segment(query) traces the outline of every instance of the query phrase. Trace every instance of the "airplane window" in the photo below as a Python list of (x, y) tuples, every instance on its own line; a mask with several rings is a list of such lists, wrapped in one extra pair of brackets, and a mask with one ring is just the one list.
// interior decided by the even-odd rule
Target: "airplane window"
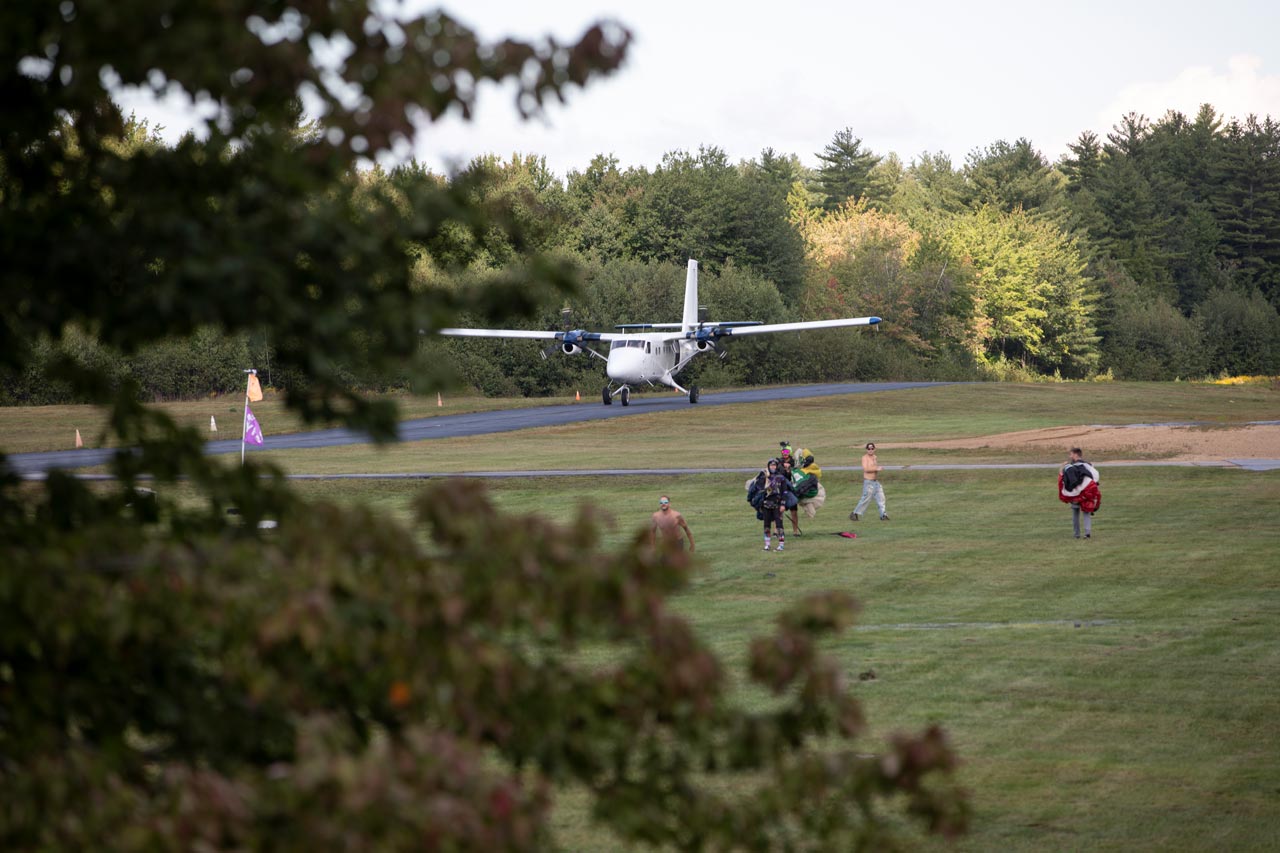
[(650, 354), (651, 352), (651, 347), (650, 345), (647, 341), (645, 344), (645, 350), (646, 354)]

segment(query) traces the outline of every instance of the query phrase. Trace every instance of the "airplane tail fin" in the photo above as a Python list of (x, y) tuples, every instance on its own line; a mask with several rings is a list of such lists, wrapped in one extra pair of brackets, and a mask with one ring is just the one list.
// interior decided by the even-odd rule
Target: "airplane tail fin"
[(683, 331), (689, 331), (696, 328), (698, 321), (698, 264), (696, 260), (690, 259), (688, 264), (682, 322)]

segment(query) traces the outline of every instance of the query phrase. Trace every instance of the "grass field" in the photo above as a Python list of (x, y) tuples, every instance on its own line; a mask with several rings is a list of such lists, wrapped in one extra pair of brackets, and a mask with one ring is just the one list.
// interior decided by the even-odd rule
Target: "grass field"
[[(617, 522), (604, 545), (615, 547), (644, 525), (660, 493), (667, 492), (695, 531), (701, 568), (677, 604), (738, 674), (747, 638), (765, 632), (782, 606), (809, 591), (849, 590), (865, 605), (857, 627), (830, 647), (856, 686), (874, 730), (866, 748), (877, 748), (888, 733), (940, 721), (962, 755), (961, 781), (972, 791), (976, 820), (960, 850), (1280, 850), (1280, 602), (1280, 474), (1221, 469), (1108, 468), (1102, 459), (1104, 501), (1091, 542), (1071, 539), (1069, 510), (1055, 498), (1052, 473), (1043, 471), (891, 472), (884, 478), (892, 522), (845, 520), (859, 489), (857, 473), (829, 472), (827, 507), (781, 555), (760, 551), (759, 524), (745, 502), (742, 475), (544, 479), (497, 482), (490, 489), (501, 508), (568, 520), (581, 500), (607, 508)], [(290, 471), (452, 471), (472, 469), (759, 465), (783, 437), (816, 449), (825, 465), (856, 464), (854, 446), (871, 437), (881, 442), (957, 437), (1065, 424), (1195, 420), (1229, 423), (1278, 417), (1280, 393), (1265, 386), (1098, 384), (1094, 385), (958, 386), (745, 407), (712, 407), (484, 438), (440, 440), (381, 450), (341, 448), (269, 455)], [(297, 484), (309, 496), (367, 503), (403, 517), (420, 482), (320, 481)], [(562, 843), (574, 850), (622, 849), (589, 823), (582, 796), (565, 792), (556, 816)], [(0, 447), (12, 433), (9, 412), (0, 410)], [(853, 541), (827, 535), (844, 528), (859, 532)], [(741, 690), (743, 703), (760, 702), (758, 693)], [(885, 463), (912, 462), (905, 450)], [(913, 836), (912, 846), (944, 846)]]
[[(854, 475), (829, 476), (830, 503), (781, 554), (761, 552), (758, 525), (743, 498), (743, 477), (715, 475), (635, 480), (536, 480), (497, 483), (490, 488), (501, 508), (569, 520), (579, 500), (607, 507), (618, 521), (607, 545), (619, 544), (646, 522), (660, 492), (668, 492), (695, 532), (702, 569), (678, 604), (724, 659), (740, 665), (748, 638), (763, 632), (784, 604), (809, 591), (848, 589), (865, 604), (857, 628), (833, 647), (863, 700), (878, 743), (888, 732), (942, 722), (965, 760), (961, 777), (973, 796), (977, 819), (963, 850), (1113, 849), (1274, 849), (1280, 842), (1280, 664), (1279, 526), (1280, 476), (1227, 470), (1103, 469), (1105, 498), (1091, 542), (1071, 539), (1069, 510), (1055, 499), (1052, 479), (1043, 472), (915, 472), (887, 478), (890, 522), (844, 520), (858, 493)], [(414, 483), (308, 483), (307, 490), (403, 513)], [(586, 820), (581, 799), (570, 795), (559, 815), (562, 837), (572, 850), (616, 849)], [(826, 534), (843, 528), (860, 533), (853, 542)]]

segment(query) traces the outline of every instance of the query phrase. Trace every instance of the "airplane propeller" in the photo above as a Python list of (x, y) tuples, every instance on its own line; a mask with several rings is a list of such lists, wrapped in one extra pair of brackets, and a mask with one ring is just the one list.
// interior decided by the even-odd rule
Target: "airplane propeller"
[(721, 344), (719, 339), (731, 333), (731, 329), (723, 329), (718, 325), (706, 327), (701, 321), (697, 329), (686, 333), (686, 338), (694, 340), (700, 350), (711, 349), (723, 360), (728, 356), (728, 352)]
[(559, 349), (566, 354), (575, 354), (581, 351), (584, 347), (585, 342), (598, 341), (602, 339), (602, 334), (598, 332), (591, 332), (579, 329), (580, 330), (568, 330), (556, 333), (556, 342), (542, 351), (544, 358)]
[(556, 342), (541, 350), (540, 354), (544, 360), (558, 350), (566, 354), (575, 354), (582, 351), (584, 341), (599, 341), (602, 333), (590, 332), (580, 329), (575, 330), (571, 328), (573, 310), (568, 307), (561, 310), (561, 319), (562, 331), (555, 333)]

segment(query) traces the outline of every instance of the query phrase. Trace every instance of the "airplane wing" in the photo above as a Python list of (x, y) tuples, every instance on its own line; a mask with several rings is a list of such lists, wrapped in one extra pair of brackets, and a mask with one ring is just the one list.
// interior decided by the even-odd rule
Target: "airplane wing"
[(485, 329), (443, 328), (438, 330), (438, 334), (447, 336), (513, 338), (539, 339), (554, 340), (557, 333), (548, 331)]
[[(743, 326), (723, 324), (717, 327), (716, 336), (730, 336), (734, 337), (781, 332), (878, 324), (882, 319), (878, 317), (862, 317), (860, 318), (845, 318), (829, 320)], [(698, 332), (692, 332), (692, 336), (696, 337)]]
[(626, 336), (609, 333), (601, 333), (579, 330), (556, 332), (548, 331), (490, 329), (447, 328), (437, 330), (438, 334), (446, 336), (499, 338), (553, 340), (576, 344), (583, 341), (610, 341)]
[(704, 324), (698, 329), (671, 335), (667, 340), (678, 340), (715, 341), (723, 338), (793, 331), (868, 325), (874, 325), (881, 322), (881, 317), (868, 317), (772, 324), (762, 324), (751, 322)]

